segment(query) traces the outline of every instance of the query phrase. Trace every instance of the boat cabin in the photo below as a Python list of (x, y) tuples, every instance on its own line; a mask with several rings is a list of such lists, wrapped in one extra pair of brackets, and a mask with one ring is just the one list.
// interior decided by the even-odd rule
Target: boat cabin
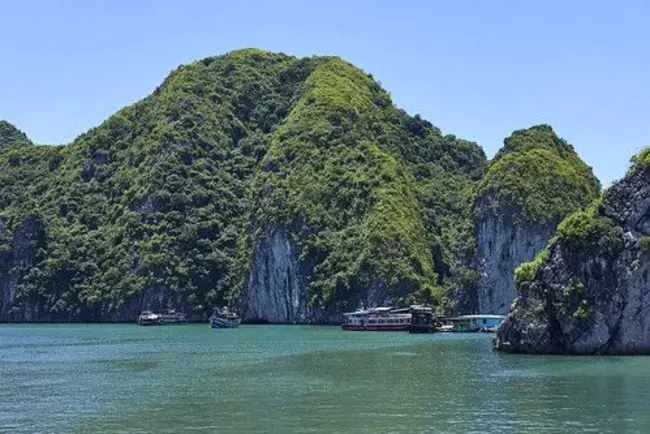
[(344, 314), (344, 320), (342, 326), (343, 330), (387, 331), (403, 331), (408, 330), (411, 320), (411, 314), (404, 312), (396, 312), (390, 307), (376, 307), (378, 308), (363, 309)]
[(427, 306), (418, 305), (414, 305), (409, 308), (411, 315), (411, 323), (409, 329), (409, 333), (433, 333), (436, 329), (437, 321), (432, 308)]

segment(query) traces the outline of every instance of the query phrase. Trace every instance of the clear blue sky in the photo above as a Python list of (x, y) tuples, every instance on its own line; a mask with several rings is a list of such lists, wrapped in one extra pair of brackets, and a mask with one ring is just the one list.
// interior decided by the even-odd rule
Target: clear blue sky
[(179, 64), (238, 48), (255, 47), (302, 56), (317, 54), (339, 55), (376, 76), (391, 94), (395, 103), (411, 113), (419, 113), (446, 132), (480, 143), (491, 157), (511, 130), (547, 122), (576, 148), (606, 186), (624, 173), (630, 156), (641, 147), (650, 145), (650, 1), (599, 1), (537, 0), (357, 1), (197, 1), (142, 1), (132, 0), (34, 1), (22, 0), (1, 2), (0, 49), (0, 117), (16, 124), (38, 143), (65, 143), (104, 120), (115, 111), (146, 96)]

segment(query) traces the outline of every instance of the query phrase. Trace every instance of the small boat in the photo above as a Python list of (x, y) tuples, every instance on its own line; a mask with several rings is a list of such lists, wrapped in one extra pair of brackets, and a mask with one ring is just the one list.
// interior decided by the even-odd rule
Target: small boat
[(376, 307), (378, 308), (360, 309), (354, 312), (344, 313), (344, 321), (342, 325), (342, 330), (365, 331), (408, 331), (411, 323), (411, 312), (401, 313), (407, 309), (395, 311), (390, 307)]
[(220, 311), (216, 311), (210, 318), (210, 323), (212, 328), (236, 328), (240, 325), (241, 321), (240, 317), (234, 312), (229, 312), (226, 307)]
[(409, 333), (434, 333), (436, 330), (437, 320), (432, 308), (427, 306), (417, 305), (412, 305), (410, 308), (411, 316), (412, 314), (411, 321), (409, 328)]
[(486, 315), (479, 314), (475, 315), (464, 315), (457, 317), (448, 319), (448, 323), (438, 328), (438, 331), (443, 332), (455, 332), (460, 333), (467, 332), (471, 333), (478, 332), (496, 332), (499, 325), (505, 317), (501, 315)]
[(187, 318), (186, 314), (181, 312), (177, 312), (173, 309), (167, 309), (162, 313), (158, 314), (160, 318), (160, 324), (162, 325), (183, 324), (187, 323)]
[(168, 309), (161, 313), (155, 313), (148, 310), (142, 311), (138, 318), (138, 324), (143, 326), (158, 325), (162, 325), (183, 324), (187, 323), (187, 318), (186, 314), (176, 311), (172, 309)]
[(160, 319), (159, 315), (156, 314), (151, 311), (142, 311), (138, 318), (138, 324), (142, 326), (157, 325), (159, 324)]

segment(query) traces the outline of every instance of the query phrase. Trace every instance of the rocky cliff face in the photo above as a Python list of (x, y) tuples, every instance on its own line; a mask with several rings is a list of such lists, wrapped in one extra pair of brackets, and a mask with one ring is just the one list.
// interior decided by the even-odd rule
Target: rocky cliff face
[(307, 280), (313, 268), (311, 263), (302, 263), (299, 258), (299, 250), (291, 241), (287, 231), (283, 226), (268, 230), (265, 238), (256, 245), (247, 275), (243, 297), (238, 308), (244, 321), (271, 323), (328, 324), (341, 322), (343, 312), (361, 306), (376, 306), (391, 305), (393, 301), (391, 294), (400, 293), (404, 295), (409, 292), (407, 288), (387, 290), (386, 285), (380, 280), (373, 281), (369, 288), (356, 288), (355, 295), (339, 303), (333, 302), (326, 307), (320, 306), (310, 300), (309, 290), (307, 286)]
[[(39, 250), (44, 244), (44, 232), (40, 221), (36, 215), (31, 214), (25, 216), (14, 233), (8, 250), (4, 251), (0, 257), (0, 319), (9, 318), (16, 316), (9, 310), (17, 295), (18, 277), (20, 270), (31, 266), (39, 254)], [(39, 319), (39, 312), (30, 301), (26, 300), (25, 309), (18, 319), (30, 321)], [(0, 218), (0, 240), (5, 241), (5, 229), (6, 223), (4, 218)]]
[(244, 320), (256, 322), (285, 323), (295, 323), (317, 322), (326, 320), (320, 311), (310, 307), (304, 293), (304, 287), (307, 270), (301, 268), (298, 259), (298, 253), (290, 241), (284, 228), (279, 228), (268, 231), (267, 236), (255, 247), (245, 286), (245, 295), (241, 311)]
[(525, 226), (516, 224), (510, 219), (492, 217), (476, 222), (476, 230), (479, 262), (478, 267), (478, 312), (489, 314), (505, 314), (510, 310), (511, 304), (516, 296), (513, 280), (515, 270), (521, 263), (531, 261), (539, 251), (543, 249), (554, 231), (554, 225)]
[(565, 220), (558, 228), (558, 239), (549, 246), (547, 254), (532, 263), (524, 265), (518, 273), (520, 296), (513, 310), (501, 326), (495, 339), (495, 348), (502, 351), (532, 353), (619, 354), (650, 354), (650, 168), (645, 164), (638, 164), (627, 176), (608, 191), (602, 202), (589, 211), (576, 213)]

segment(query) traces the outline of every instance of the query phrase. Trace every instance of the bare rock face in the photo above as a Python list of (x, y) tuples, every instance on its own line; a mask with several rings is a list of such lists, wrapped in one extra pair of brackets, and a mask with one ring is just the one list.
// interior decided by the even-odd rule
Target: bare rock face
[(506, 314), (509, 310), (513, 301), (517, 295), (513, 280), (515, 270), (521, 263), (531, 261), (539, 251), (543, 249), (554, 231), (554, 225), (525, 226), (515, 223), (510, 219), (494, 217), (489, 217), (476, 222), (476, 230), (479, 262), (478, 267), (478, 312), (488, 314)]
[(305, 293), (305, 280), (310, 268), (299, 263), (297, 250), (290, 240), (284, 228), (275, 228), (267, 231), (267, 236), (254, 248), (253, 257), (245, 285), (245, 295), (241, 308), (243, 320), (257, 322), (282, 323), (313, 323), (334, 322), (339, 316), (331, 312), (311, 307)]
[[(309, 262), (304, 263), (300, 262), (298, 249), (291, 241), (287, 230), (283, 227), (267, 229), (265, 238), (258, 243), (253, 252), (253, 256), (246, 280), (242, 299), (238, 308), (244, 321), (284, 324), (337, 324), (342, 321), (342, 312), (360, 307), (390, 306), (393, 301), (385, 283), (378, 279), (374, 281), (366, 288), (357, 288), (356, 295), (349, 300), (345, 300), (342, 304), (334, 303), (329, 307), (314, 306), (310, 302), (306, 282), (313, 268)], [(408, 293), (407, 287), (396, 290), (393, 294)]]
[[(24, 312), (13, 314), (11, 308), (17, 295), (18, 283), (17, 271), (22, 268), (31, 266), (37, 257), (39, 248), (44, 242), (44, 234), (41, 221), (36, 215), (25, 215), (13, 234), (13, 238), (9, 249), (0, 256), (0, 321), (6, 321), (10, 320), (25, 321), (38, 320), (39, 312), (28, 308)], [(0, 239), (4, 242), (6, 235), (6, 221), (0, 218)]]
[(497, 350), (525, 353), (590, 354), (650, 354), (650, 237), (650, 167), (639, 165), (608, 191), (605, 198), (592, 214), (584, 213), (570, 217), (561, 224), (558, 231), (558, 240), (549, 247), (549, 253), (536, 270), (532, 279), (521, 284), (520, 295), (513, 310), (499, 329), (494, 343)]

